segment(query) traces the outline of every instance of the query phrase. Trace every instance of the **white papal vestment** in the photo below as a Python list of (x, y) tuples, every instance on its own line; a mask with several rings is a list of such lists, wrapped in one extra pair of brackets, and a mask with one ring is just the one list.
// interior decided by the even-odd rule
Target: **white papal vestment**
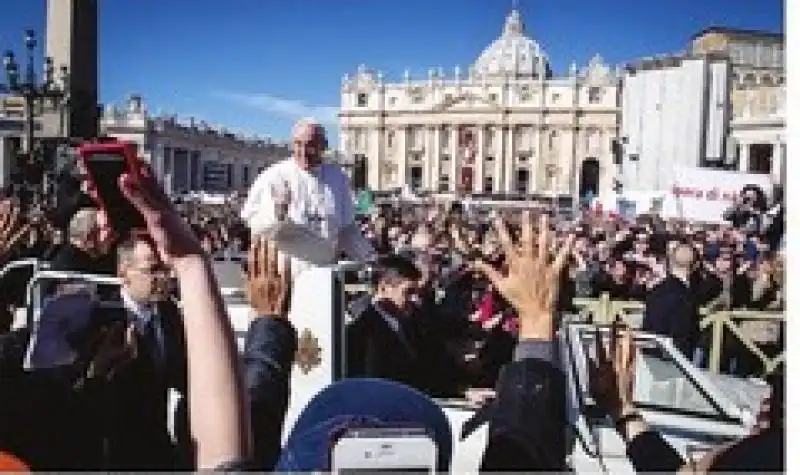
[(290, 157), (267, 168), (256, 178), (249, 192), (241, 212), (241, 217), (248, 225), (253, 235), (268, 233), (279, 223), (276, 197), (288, 195), (289, 206), (284, 221), (303, 227), (305, 231), (322, 241), (320, 246), (314, 246), (312, 258), (302, 258), (303, 250), (289, 252), (285, 246), (278, 245), (292, 255), (292, 266), (294, 272), (311, 265), (335, 264), (339, 253), (344, 253), (350, 259), (360, 261), (369, 259), (374, 251), (355, 224), (355, 202), (349, 180), (338, 165), (322, 164), (309, 171), (299, 167), (294, 158)]

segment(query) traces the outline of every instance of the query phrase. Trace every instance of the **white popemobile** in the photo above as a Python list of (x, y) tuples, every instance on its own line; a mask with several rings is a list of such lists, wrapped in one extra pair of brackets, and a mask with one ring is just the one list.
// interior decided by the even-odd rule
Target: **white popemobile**
[[(667, 338), (641, 334), (636, 337), (637, 357), (635, 400), (648, 424), (660, 431), (675, 448), (686, 457), (697, 458), (716, 445), (744, 436), (755, 423), (759, 403), (768, 390), (762, 382), (709, 374), (696, 368), (676, 350)], [(314, 395), (344, 374), (344, 331), (350, 294), (343, 283), (345, 275), (360, 270), (361, 264), (341, 263), (333, 266), (311, 268), (295, 276), (293, 303), (290, 318), (299, 334), (299, 348), (291, 381), (292, 391), (285, 429), (288, 434), (300, 412)], [(624, 443), (608, 420), (592, 417), (594, 402), (588, 392), (587, 361), (594, 356), (595, 326), (576, 321), (563, 324), (559, 334), (563, 354), (561, 359), (568, 381), (566, 394), (569, 419), (572, 450), (567, 463), (575, 473), (634, 473), (626, 456)], [(11, 264), (0, 271), (0, 277), (13, 267), (34, 266), (35, 274), (28, 288), (28, 305), (19, 316), (17, 325), (36, 324), (41, 311), (41, 287), (48, 281), (82, 281), (100, 286), (119, 284), (114, 278), (49, 271), (44, 264), (30, 260)], [(241, 347), (253, 311), (246, 301), (238, 262), (217, 262), (217, 270), (230, 317)], [(485, 425), (464, 441), (454, 440), (453, 473), (477, 473), (487, 436)], [(458, 437), (463, 424), (475, 411), (476, 405), (465, 399), (438, 401), (452, 424), (454, 437)], [(313, 294), (313, 299), (298, 297)]]

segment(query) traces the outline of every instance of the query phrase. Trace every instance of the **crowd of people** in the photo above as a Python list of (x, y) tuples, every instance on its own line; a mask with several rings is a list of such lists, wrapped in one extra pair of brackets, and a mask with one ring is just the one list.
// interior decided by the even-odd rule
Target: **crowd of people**
[[(642, 215), (634, 222), (606, 217), (587, 209), (570, 221), (548, 211), (466, 210), (456, 204), (389, 204), (355, 220), (374, 249), (372, 291), (360, 305), (352, 305), (345, 331), (347, 378), (328, 387), (314, 398), (281, 444), (298, 335), (289, 316), (292, 276), (276, 244), (253, 234), (239, 215), (242, 200), (214, 206), (168, 198), (145, 167), (139, 176), (124, 175), (119, 184), (124, 195), (145, 218), (147, 229), (117, 237), (80, 176), (64, 179), (54, 207), (37, 198), (24, 204), (7, 195), (0, 205), (0, 262), (32, 257), (49, 262), (48, 269), (118, 276), (122, 284), (118, 293), (99, 297), (85, 286), (65, 284), (51, 288), (35, 329), (19, 321), (32, 271), (23, 267), (0, 278), (0, 458), (30, 469), (330, 471), (330, 449), (342, 427), (415, 423), (430, 430), (439, 446), (438, 470), (449, 470), (454, 430), (428, 396), (462, 397), (468, 388), (495, 388), (482, 470), (560, 471), (568, 468), (563, 374), (555, 345), (560, 315), (575, 312), (575, 297), (595, 298), (606, 292), (614, 300), (640, 300), (645, 306), (643, 329), (666, 336), (699, 366), (707, 364), (710, 336), (699, 328), (702, 309), (782, 310), (784, 306), (783, 206), (779, 200), (769, 207), (761, 190), (747, 188), (725, 217), (730, 223), (709, 225)], [(615, 421), (638, 471), (780, 470), (783, 466), (783, 369), (771, 376), (772, 395), (763, 421), (748, 438), (720, 448), (692, 467), (638, 414), (632, 400), (632, 330), (614, 327), (611, 355), (600, 349), (591, 388), (602, 410)], [(240, 355), (211, 262), (242, 257), (249, 304), (255, 311)], [(725, 339), (724, 371), (741, 376), (761, 376), (766, 368), (734, 337)], [(783, 347), (782, 333), (761, 348), (774, 354)], [(171, 391), (181, 395), (175, 408), (169, 403)]]

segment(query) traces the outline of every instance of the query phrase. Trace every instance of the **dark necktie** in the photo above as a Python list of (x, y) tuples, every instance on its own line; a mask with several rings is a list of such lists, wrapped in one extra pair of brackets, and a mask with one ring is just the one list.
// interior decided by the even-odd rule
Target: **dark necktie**
[(154, 306), (149, 308), (149, 318), (146, 320), (140, 320), (140, 333), (144, 344), (153, 361), (158, 369), (162, 369), (164, 365), (165, 353), (163, 333), (163, 328), (156, 307)]
[(397, 320), (398, 325), (396, 329), (396, 333), (399, 339), (402, 344), (407, 350), (411, 355), (416, 356), (416, 352), (409, 338), (410, 333), (408, 325), (406, 321), (402, 318)]

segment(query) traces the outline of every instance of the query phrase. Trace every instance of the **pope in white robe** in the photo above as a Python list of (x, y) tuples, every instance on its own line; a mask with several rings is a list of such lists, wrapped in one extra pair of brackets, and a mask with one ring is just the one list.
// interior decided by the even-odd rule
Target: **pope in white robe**
[(337, 164), (322, 163), (322, 153), (327, 146), (324, 128), (313, 120), (302, 120), (293, 127), (292, 149), (293, 156), (270, 166), (259, 174), (252, 185), (241, 211), (241, 217), (248, 225), (253, 235), (265, 235), (277, 243), (279, 249), (292, 257), (293, 274), (310, 266), (322, 266), (336, 263), (342, 252), (349, 260), (366, 261), (372, 258), (375, 251), (364, 237), (355, 222), (355, 202), (349, 179)]

